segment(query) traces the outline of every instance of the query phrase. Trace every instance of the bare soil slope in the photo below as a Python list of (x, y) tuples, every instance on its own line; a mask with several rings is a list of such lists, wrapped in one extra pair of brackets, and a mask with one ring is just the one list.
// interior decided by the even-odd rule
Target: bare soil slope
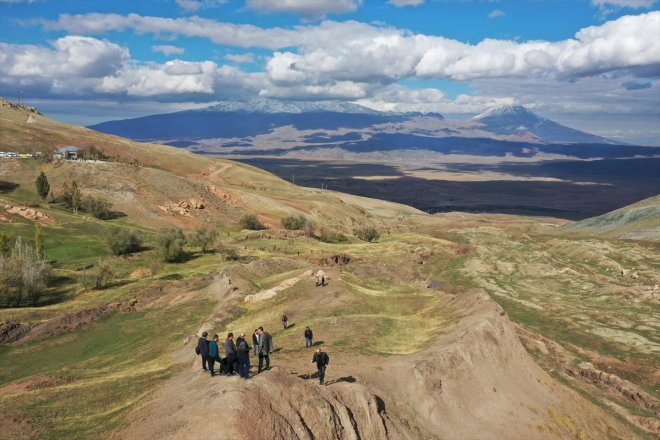
[[(165, 385), (128, 416), (128, 424), (111, 438), (156, 438), (197, 439), (220, 435), (225, 438), (322, 439), (467, 439), (533, 438), (538, 439), (627, 438), (631, 433), (583, 398), (554, 381), (531, 360), (517, 338), (515, 330), (504, 311), (482, 291), (472, 290), (454, 296), (439, 293), (450, 320), (426, 350), (414, 354), (394, 356), (370, 355), (358, 352), (332, 352), (326, 387), (319, 387), (314, 375), (309, 379), (308, 363), (312, 352), (273, 354), (273, 369), (246, 381), (233, 376), (212, 378), (199, 371), (199, 360), (194, 357), (195, 334), (190, 337), (175, 357), (182, 368)], [(216, 313), (199, 329), (211, 331), (227, 319), (228, 305), (242, 296), (221, 277), (208, 290), (217, 303)], [(318, 296), (318, 290), (308, 287), (295, 297)]]

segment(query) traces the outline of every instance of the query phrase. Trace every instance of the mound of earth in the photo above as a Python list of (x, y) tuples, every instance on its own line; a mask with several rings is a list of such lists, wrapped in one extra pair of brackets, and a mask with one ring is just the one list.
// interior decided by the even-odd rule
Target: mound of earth
[[(386, 356), (336, 352), (332, 354), (325, 387), (320, 387), (310, 367), (311, 351), (303, 356), (275, 353), (272, 357), (272, 368), (246, 381), (237, 377), (211, 377), (199, 371), (199, 361), (192, 351), (198, 336), (191, 335), (177, 354), (177, 361), (181, 366), (180, 371), (129, 415), (127, 425), (111, 438), (155, 438), (192, 439), (213, 437), (221, 433), (224, 438), (241, 439), (269, 438), (278, 439), (474, 439), (531, 438), (537, 439), (627, 437), (627, 430), (580, 396), (555, 382), (531, 360), (517, 338), (515, 330), (504, 311), (481, 290), (471, 290), (455, 296), (448, 295), (445, 306), (454, 318), (428, 349), (412, 355)], [(212, 323), (224, 319), (228, 304), (237, 298), (234, 291), (225, 284), (225, 294), (210, 293), (217, 301), (217, 312), (200, 330), (213, 328)]]

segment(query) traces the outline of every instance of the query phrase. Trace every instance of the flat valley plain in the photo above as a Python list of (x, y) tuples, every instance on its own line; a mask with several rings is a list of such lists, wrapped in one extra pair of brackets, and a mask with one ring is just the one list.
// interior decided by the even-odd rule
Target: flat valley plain
[(660, 193), (660, 158), (603, 159), (599, 160), (561, 160), (526, 162), (474, 163), (452, 163), (415, 167), (393, 164), (339, 160), (323, 160), (285, 159), (275, 156), (246, 158), (238, 156), (232, 159), (262, 168), (298, 185), (315, 188), (322, 188), (410, 205), (427, 213), (458, 211), (477, 213), (500, 213), (555, 217), (574, 220), (600, 215)]

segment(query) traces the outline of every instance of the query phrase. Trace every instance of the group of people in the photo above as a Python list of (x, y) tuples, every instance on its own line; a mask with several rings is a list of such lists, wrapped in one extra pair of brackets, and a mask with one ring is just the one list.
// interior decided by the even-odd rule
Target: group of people
[(252, 335), (252, 348), (248, 343), (244, 332), (234, 342), (234, 334), (230, 332), (224, 342), (225, 357), (220, 357), (219, 335), (215, 334), (209, 342), (208, 337), (208, 332), (203, 332), (195, 349), (196, 353), (201, 356), (203, 371), (215, 376), (215, 362), (220, 364), (219, 375), (239, 375), (246, 380), (250, 378), (250, 351), (254, 349), (254, 355), (258, 357), (258, 373), (270, 369), (270, 356), (274, 350), (272, 336), (260, 326)]
[[(195, 349), (196, 353), (201, 356), (202, 364), (202, 371), (208, 373), (212, 376), (216, 376), (215, 363), (219, 363), (219, 374), (229, 376), (238, 374), (242, 379), (250, 379), (250, 351), (253, 350), (254, 356), (258, 356), (258, 369), (257, 374), (270, 369), (270, 356), (274, 351), (272, 336), (260, 326), (252, 335), (252, 348), (248, 343), (245, 333), (241, 333), (239, 337), (234, 342), (234, 334), (230, 332), (224, 342), (225, 357), (220, 356), (219, 335), (215, 335), (209, 340), (207, 331), (203, 332)], [(324, 385), (325, 370), (329, 362), (329, 356), (318, 347), (312, 358), (312, 363), (316, 363), (318, 368), (320, 385)], [(313, 331), (307, 326), (304, 331), (305, 343), (306, 348), (313, 346)], [(284, 328), (288, 328), (288, 318)]]

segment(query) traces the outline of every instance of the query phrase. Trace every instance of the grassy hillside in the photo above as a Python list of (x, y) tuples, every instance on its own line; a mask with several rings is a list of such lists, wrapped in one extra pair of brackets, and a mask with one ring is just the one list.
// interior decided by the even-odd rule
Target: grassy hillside
[[(557, 228), (558, 220), (496, 215), (447, 214), (430, 216), (404, 206), (327, 191), (300, 188), (253, 167), (197, 156), (168, 147), (134, 143), (31, 115), (38, 121), (26, 124), (26, 110), (2, 107), (0, 134), (11, 146), (40, 138), (44, 148), (93, 141), (115, 159), (101, 163), (81, 162), (48, 163), (38, 160), (0, 159), (0, 232), (31, 241), (36, 224), (5, 206), (29, 206), (48, 217), (42, 223), (46, 259), (52, 264), (54, 278), (36, 307), (0, 308), (0, 323), (9, 321), (31, 327), (29, 334), (14, 343), (0, 346), (0, 438), (183, 438), (200, 435), (200, 423), (231, 438), (254, 438), (269, 428), (277, 438), (321, 438), (329, 432), (371, 438), (470, 438), (487, 431), (500, 438), (650, 438), (655, 435), (660, 374), (658, 367), (658, 249), (656, 245), (597, 238), (573, 239)], [(224, 336), (228, 331), (249, 333), (260, 324), (275, 338), (274, 369), (245, 383), (236, 378), (220, 378), (215, 383), (201, 373), (192, 348), (201, 329)], [(106, 197), (121, 215), (104, 222), (85, 212), (74, 214), (60, 204), (39, 201), (33, 181), (44, 170), (57, 197), (65, 182), (77, 181), (84, 196)], [(220, 232), (207, 254), (190, 242), (178, 262), (157, 262), (155, 249), (163, 228), (175, 224), (190, 237), (198, 225), (211, 225)], [(302, 332), (308, 324), (314, 330), (316, 343), (330, 353), (329, 387), (319, 389), (310, 378), (310, 350), (305, 348)], [(321, 228), (347, 235), (344, 242), (330, 243), (280, 229), (281, 217), (301, 213)], [(142, 248), (126, 257), (111, 256), (105, 238), (115, 230), (137, 230), (144, 239)], [(626, 381), (622, 387), (584, 377), (580, 366), (585, 361)], [(87, 284), (102, 259), (108, 262), (116, 275), (107, 287), (95, 290)], [(241, 230), (238, 222), (245, 213), (255, 213), (270, 228), (262, 231)], [(352, 235), (353, 228), (373, 224), (382, 234), (375, 243), (366, 243)], [(235, 421), (256, 412), (265, 415), (262, 424), (242, 428)], [(191, 199), (204, 199), (204, 208), (176, 211), (172, 206)], [(324, 269), (330, 285), (316, 288), (313, 273)], [(294, 326), (284, 330), (278, 320), (285, 312)], [(134, 150), (139, 163), (116, 159)], [(516, 331), (539, 366), (522, 350)]]
[(564, 226), (564, 230), (586, 234), (617, 238), (660, 242), (660, 195), (658, 195), (597, 217), (587, 219)]

